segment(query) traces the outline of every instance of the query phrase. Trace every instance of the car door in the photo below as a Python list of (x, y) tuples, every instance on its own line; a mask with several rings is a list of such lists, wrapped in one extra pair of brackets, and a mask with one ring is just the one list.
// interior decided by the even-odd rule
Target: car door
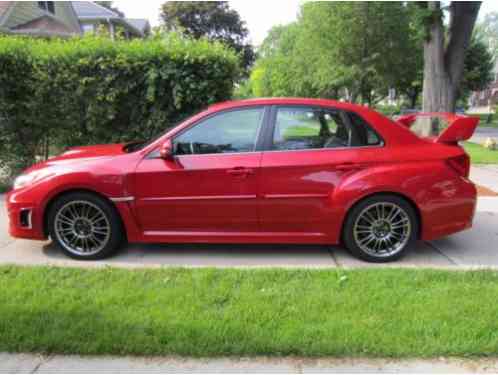
[(359, 128), (360, 132), (352, 126), (351, 118), (344, 111), (304, 106), (274, 106), (272, 110), (272, 125), (267, 136), (266, 150), (263, 154), (261, 166), (261, 204), (260, 219), (262, 230), (266, 232), (282, 232), (312, 237), (328, 236), (338, 216), (332, 198), (333, 191), (339, 185), (346, 174), (350, 173), (358, 166), (358, 162), (368, 162), (367, 156), (359, 151), (362, 147), (379, 145), (381, 141), (374, 132), (368, 140), (367, 130)]
[(260, 173), (261, 152), (256, 150), (259, 131), (264, 121), (265, 107), (248, 107), (214, 114), (200, 121), (172, 138), (174, 156), (173, 160), (164, 160), (157, 157), (145, 158), (137, 168), (135, 177), (136, 195), (136, 209), (140, 223), (146, 235), (166, 235), (175, 233), (196, 235), (223, 234), (233, 235), (242, 232), (254, 232), (259, 229), (258, 224), (257, 192)]

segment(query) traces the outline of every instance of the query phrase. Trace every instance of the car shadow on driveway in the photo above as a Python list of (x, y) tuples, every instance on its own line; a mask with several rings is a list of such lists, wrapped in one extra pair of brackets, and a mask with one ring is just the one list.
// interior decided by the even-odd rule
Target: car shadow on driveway
[(419, 241), (414, 249), (410, 252), (400, 261), (386, 264), (374, 264), (365, 262), (355, 258), (347, 252), (344, 248), (336, 246), (302, 245), (272, 245), (211, 244), (130, 244), (120, 251), (113, 257), (100, 261), (77, 261), (68, 259), (52, 242), (48, 242), (43, 246), (42, 253), (48, 263), (53, 264), (62, 263), (77, 266), (121, 266), (134, 268), (147, 267), (173, 266), (180, 267), (238, 267), (242, 268), (249, 267), (268, 268), (275, 267), (298, 268), (331, 268), (340, 267), (347, 268), (370, 267), (451, 267), (455, 265), (436, 249), (425, 242)]

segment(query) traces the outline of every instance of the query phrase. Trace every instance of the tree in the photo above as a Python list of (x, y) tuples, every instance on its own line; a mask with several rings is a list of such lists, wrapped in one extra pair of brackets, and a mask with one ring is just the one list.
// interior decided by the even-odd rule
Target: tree
[(441, 6), (440, 2), (427, 2), (424, 11), (424, 23), (426, 27), (426, 34), (424, 42), (424, 73), (423, 96), (423, 110), (429, 112), (454, 112), (464, 70), (464, 61), (465, 53), (470, 43), (472, 33), (477, 17), (481, 2), (460, 2), (452, 1), (449, 6), (450, 19), (448, 33), (446, 38)]
[(161, 16), (164, 28), (169, 31), (178, 31), (186, 35), (196, 39), (205, 37), (211, 40), (219, 41), (234, 49), (241, 57), (243, 71), (247, 73), (255, 58), (255, 54), (252, 45), (246, 41), (249, 33), (244, 21), (242, 21), (238, 13), (229, 7), (228, 2), (222, 1), (212, 1), (208, 2), (200, 1), (190, 1), (186, 2), (176, 1), (168, 1), (161, 6)]
[(259, 50), (260, 58), (256, 64), (258, 82), (254, 87), (262, 87), (265, 94), (280, 95), (284, 93), (288, 95), (334, 98), (344, 97), (350, 101), (359, 101), (371, 105), (387, 95), (388, 89), (394, 87), (400, 91), (409, 93), (416, 98), (421, 88), (421, 79), (415, 72), (420, 72), (422, 65), (421, 50), (411, 32), (412, 6), (399, 2), (384, 3), (376, 2), (308, 2), (303, 5), (298, 21), (294, 24), (273, 28)]
[(483, 42), (490, 50), (494, 56), (498, 56), (498, 12), (491, 12), (486, 14), (483, 21), (477, 24), (474, 31), (475, 36)]
[(493, 78), (494, 58), (484, 41), (478, 36), (474, 35), (472, 39), (469, 47), (466, 52), (464, 63), (464, 71), (457, 99), (466, 98), (473, 91), (479, 91), (483, 90), (492, 82)]

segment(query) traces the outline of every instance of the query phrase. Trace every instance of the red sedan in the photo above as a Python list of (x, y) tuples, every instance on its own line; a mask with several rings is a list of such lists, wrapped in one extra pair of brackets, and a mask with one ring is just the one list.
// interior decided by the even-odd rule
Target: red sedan
[(469, 179), (469, 158), (457, 142), (470, 138), (477, 124), (477, 119), (447, 114), (439, 116), (449, 123), (438, 136), (420, 137), (410, 128), (417, 115), (409, 115), (395, 122), (363, 106), (325, 100), (281, 98), (237, 101), (214, 105), (150, 142), (73, 148), (58, 156), (32, 167), (17, 179), (7, 199), (11, 236), (41, 240), (50, 237), (67, 256), (79, 259), (101, 259), (113, 253), (124, 241), (150, 243), (251, 243), (344, 244), (354, 255), (368, 261), (383, 262), (400, 258), (417, 239), (430, 240), (451, 234), (471, 227), (476, 203), (476, 189)]

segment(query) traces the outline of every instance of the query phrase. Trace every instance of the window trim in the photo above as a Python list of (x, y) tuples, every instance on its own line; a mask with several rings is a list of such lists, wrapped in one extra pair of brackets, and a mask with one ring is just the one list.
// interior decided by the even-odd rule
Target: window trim
[[(174, 143), (175, 139), (194, 127), (207, 120), (218, 115), (233, 112), (257, 109), (262, 109), (263, 115), (258, 128), (256, 136), (256, 140), (254, 148), (252, 151), (236, 152), (216, 153), (196, 154), (172, 155), (176, 158), (199, 156), (229, 155), (252, 154), (263, 151), (262, 136), (264, 129), (268, 126), (270, 110), (270, 106), (266, 105), (253, 105), (251, 106), (242, 106), (219, 111), (208, 114), (185, 128), (177, 132), (170, 137), (171, 142)], [(160, 158), (158, 154), (159, 150), (155, 149), (148, 153), (145, 159), (155, 159)]]
[[(338, 108), (314, 105), (298, 104), (291, 104), (289, 105), (283, 104), (273, 105), (272, 104), (270, 112), (270, 122), (267, 127), (267, 130), (264, 135), (264, 152), (298, 152), (315, 151), (334, 151), (369, 148), (382, 148), (386, 146), (386, 143), (383, 137), (365, 120), (363, 116), (353, 111), (340, 109)], [(275, 150), (272, 148), (273, 144), (273, 136), (276, 123), (277, 114), (279, 108), (307, 108), (311, 110), (334, 110), (339, 112), (344, 121), (348, 123), (349, 126), (354, 126), (351, 122), (350, 118), (348, 114), (352, 112), (363, 120), (366, 124), (378, 137), (381, 143), (377, 145), (355, 146), (327, 148), (315, 148), (291, 150)]]

